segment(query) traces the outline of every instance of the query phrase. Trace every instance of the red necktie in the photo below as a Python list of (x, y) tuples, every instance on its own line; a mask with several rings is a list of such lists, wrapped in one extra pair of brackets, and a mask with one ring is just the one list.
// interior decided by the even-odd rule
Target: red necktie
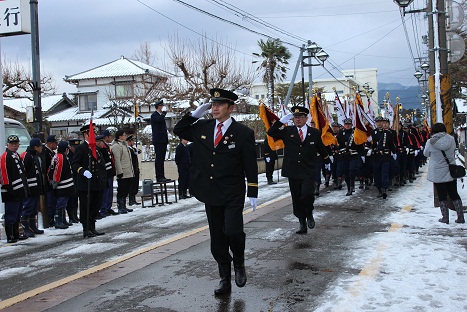
[(220, 122), (217, 126), (217, 131), (215, 136), (214, 147), (216, 147), (218, 145), (222, 138), (222, 130), (223, 124), (221, 123)]
[(303, 139), (303, 133), (301, 128), (300, 127), (299, 132), (300, 140), (303, 142), (304, 137)]

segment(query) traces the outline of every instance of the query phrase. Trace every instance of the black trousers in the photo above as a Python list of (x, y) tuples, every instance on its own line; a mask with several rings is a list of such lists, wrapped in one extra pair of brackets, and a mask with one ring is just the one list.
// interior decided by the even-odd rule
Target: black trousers
[(165, 156), (166, 154), (167, 148), (167, 144), (163, 144), (157, 143), (154, 145), (155, 151), (155, 171), (156, 179), (158, 179), (165, 178), (164, 167)]
[[(244, 264), (244, 256), (246, 237), (243, 227), (243, 220), (244, 196), (238, 196), (238, 199), (232, 200), (224, 206), (217, 206), (205, 204), (205, 210), (207, 215), (209, 226), (211, 241), (211, 253), (216, 261), (219, 265), (230, 264), (233, 259), (234, 264)], [(232, 253), (232, 257), (229, 251), (229, 248)]]
[(457, 180), (453, 180), (453, 181), (441, 183), (434, 183), (434, 187), (435, 187), (438, 194), (438, 197), (439, 201), (446, 201), (448, 194), (452, 201), (459, 199), (460, 199), (460, 197), (457, 191)]
[(180, 169), (179, 167), (178, 172), (179, 177), (178, 181), (179, 185), (178, 186), (180, 196), (184, 194), (187, 194), (187, 191), (189, 187), (190, 174), (190, 170), (188, 169)]
[(275, 164), (275, 160), (271, 159), (269, 160), (271, 161), (267, 162), (265, 161), (266, 176), (268, 181), (272, 180), (273, 179), (273, 175)]
[(131, 178), (129, 190), (129, 194), (130, 198), (136, 196), (139, 190), (139, 172), (135, 171), (135, 176), (132, 178)]
[[(87, 191), (79, 191), (78, 195), (79, 199), (80, 207), (80, 221), (83, 225), (83, 229), (86, 226), (88, 219), (90, 224), (94, 222), (101, 206), (102, 198), (102, 192), (98, 191), (91, 191), (89, 197)], [(89, 214), (88, 211), (88, 198), (90, 198), (89, 203)]]
[(128, 196), (130, 189), (132, 178), (126, 178), (122, 179), (117, 179), (117, 185), (118, 183), (117, 190), (117, 198), (125, 198)]
[(292, 199), (293, 207), (293, 212), (296, 217), (300, 219), (306, 218), (312, 215), (314, 208), (313, 203), (314, 205), (314, 177), (311, 175), (309, 179), (294, 179), (289, 177), (289, 185)]

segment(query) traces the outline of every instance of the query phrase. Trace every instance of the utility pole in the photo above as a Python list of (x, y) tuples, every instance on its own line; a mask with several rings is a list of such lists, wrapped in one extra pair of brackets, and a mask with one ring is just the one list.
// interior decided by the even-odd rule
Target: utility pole
[(446, 17), (445, 0), (429, 0), (427, 9), (428, 13), (429, 29), (429, 63), (430, 67), (429, 88), (431, 114), (431, 123), (444, 123), (447, 129), (447, 133), (453, 133), (453, 123), (452, 108), (450, 92), (451, 85), (448, 73), (448, 55), (446, 31)]
[(32, 62), (32, 83), (34, 106), (34, 127), (35, 133), (44, 143), (44, 136), (42, 124), (42, 117), (41, 94), (40, 62), (39, 36), (38, 17), (38, 0), (30, 0), (31, 31)]

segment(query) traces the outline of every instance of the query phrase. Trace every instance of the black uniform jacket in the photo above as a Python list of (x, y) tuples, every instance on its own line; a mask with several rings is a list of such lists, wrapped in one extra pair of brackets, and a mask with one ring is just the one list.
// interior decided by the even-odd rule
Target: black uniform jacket
[(329, 155), (321, 139), (321, 133), (319, 130), (307, 126), (307, 133), (303, 143), (300, 139), (297, 128), (296, 126), (285, 126), (280, 121), (276, 121), (268, 131), (268, 135), (283, 140), (285, 146), (284, 149), (284, 157), (282, 169), (282, 176), (297, 179), (313, 179), (315, 175), (315, 166), (318, 159), (318, 154), (321, 155), (325, 163), (330, 163)]
[(2, 185), (1, 188), (2, 202), (15, 202), (20, 201), (27, 197), (29, 193), (25, 171), (23, 162), (19, 154), (6, 149), (6, 151), (1, 155), (0, 160), (0, 175), (1, 179), (0, 181)]
[(168, 140), (167, 127), (165, 121), (165, 114), (162, 114), (157, 111), (153, 113), (152, 113), (151, 117), (152, 139), (152, 144), (168, 144)]
[(186, 146), (181, 143), (179, 143), (176, 149), (175, 157), (175, 161), (178, 168), (178, 169), (183, 170), (189, 170), (190, 168), (191, 163), (190, 154), (188, 148), (188, 146)]
[[(76, 187), (78, 191), (88, 191), (88, 179), (82, 174), (87, 170), (92, 173), (91, 184), (91, 191), (101, 191), (106, 187), (107, 183), (107, 174), (104, 160), (100, 151), (96, 147), (97, 160), (92, 156), (91, 151), (87, 142), (84, 142), (76, 147), (73, 159), (71, 166), (73, 171), (77, 173), (77, 187)], [(89, 159), (91, 159), (91, 164), (89, 163)]]
[(26, 151), (21, 154), (23, 161), (27, 177), (28, 185), (30, 192), (30, 196), (37, 196), (45, 194), (45, 177), (43, 173), (44, 170), (42, 160), (40, 156), (36, 152), (32, 147), (28, 147)]
[(223, 206), (232, 199), (245, 196), (245, 175), (248, 183), (247, 196), (256, 198), (258, 194), (258, 170), (257, 166), (254, 133), (251, 129), (233, 120), (220, 143), (214, 149), (214, 128), (216, 123), (215, 119), (205, 120), (197, 119), (187, 114), (175, 125), (173, 133), (193, 143), (193, 155), (190, 173), (190, 192), (200, 201), (210, 205)]
[(73, 174), (69, 160), (63, 153), (57, 153), (52, 160), (51, 168), (49, 168), (48, 175), (49, 181), (54, 184), (56, 184), (55, 191), (55, 195), (58, 197), (67, 197), (71, 195), (74, 190)]

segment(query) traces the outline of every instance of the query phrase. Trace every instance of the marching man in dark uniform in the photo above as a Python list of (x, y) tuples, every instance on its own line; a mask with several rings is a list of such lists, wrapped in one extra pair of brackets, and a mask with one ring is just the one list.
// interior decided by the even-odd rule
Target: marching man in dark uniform
[(373, 166), (374, 181), (379, 193), (377, 197), (387, 198), (387, 190), (390, 184), (390, 166), (391, 158), (395, 160), (397, 159), (397, 143), (392, 133), (388, 130), (384, 128), (385, 123), (389, 124), (389, 118), (377, 117), (375, 119), (377, 127), (372, 134), (372, 150), (373, 158), (372, 162)]
[[(97, 160), (92, 154), (92, 151), (89, 145), (89, 125), (85, 125), (80, 130), (82, 133), (85, 141), (76, 147), (72, 164), (71, 164), (73, 171), (77, 173), (77, 186), (80, 205), (80, 221), (83, 227), (83, 237), (93, 237), (97, 235), (102, 235), (105, 233), (98, 232), (95, 228), (96, 217), (101, 206), (102, 196), (102, 191), (105, 187), (107, 182), (107, 174), (104, 160), (100, 151), (96, 149)], [(90, 183), (90, 194), (88, 194), (88, 183)], [(89, 198), (93, 199), (88, 201)]]
[(231, 292), (231, 263), (233, 259), (235, 275), (235, 281), (238, 287), (243, 287), (247, 280), (244, 262), (245, 241), (246, 237), (243, 226), (243, 212), (245, 196), (245, 176), (247, 180), (247, 194), (254, 209), (256, 208), (256, 200), (258, 193), (258, 172), (256, 158), (255, 139), (253, 130), (235, 121), (231, 116), (238, 98), (235, 93), (218, 88), (210, 90), (212, 106), (212, 114), (215, 119), (203, 120), (201, 119), (209, 108), (210, 103), (201, 104), (197, 109), (190, 114), (185, 115), (177, 124), (173, 130), (176, 135), (193, 143), (193, 156), (190, 174), (190, 194), (195, 196), (199, 201), (204, 202), (209, 225), (211, 240), (211, 253), (218, 264), (221, 280), (218, 288), (214, 291), (215, 295), (227, 294)]
[[(269, 135), (275, 138), (283, 140), (285, 146), (282, 170), (282, 176), (289, 178), (289, 184), (292, 198), (294, 215), (299, 219), (300, 227), (296, 234), (307, 234), (307, 225), (312, 230), (316, 224), (313, 217), (314, 189), (314, 185), (318, 153), (320, 154), (325, 164), (325, 169), (330, 171), (330, 160), (325, 147), (321, 139), (321, 132), (317, 129), (306, 126), (307, 116), (309, 112), (307, 108), (299, 106), (294, 106), (291, 113), (283, 117), (272, 125), (268, 132)], [(284, 126), (293, 117), (294, 126)]]
[(338, 142), (338, 149), (341, 153), (342, 158), (337, 167), (337, 174), (339, 178), (345, 177), (345, 181), (347, 186), (347, 191), (346, 196), (352, 195), (355, 190), (355, 179), (361, 167), (362, 160), (360, 159), (364, 154), (364, 148), (362, 144), (357, 145), (354, 140), (354, 130), (352, 126), (352, 119), (346, 118), (344, 121), (344, 128), (340, 131), (336, 137)]
[(45, 194), (45, 177), (43, 173), (44, 171), (42, 160), (40, 157), (43, 147), (41, 140), (38, 138), (32, 138), (26, 151), (21, 154), (21, 157), (23, 161), (28, 182), (28, 185), (30, 192), (29, 196), (23, 201), (23, 210), (21, 218), (21, 222), (25, 235), (29, 237), (33, 237), (37, 234), (43, 234), (45, 231), (37, 229), (36, 220), (40, 204), (40, 195)]
[(5, 204), (5, 230), (7, 237), (7, 243), (14, 243), (20, 240), (29, 238), (26, 236), (19, 234), (19, 225), (22, 208), (22, 203), (29, 193), (27, 179), (23, 162), (17, 151), (19, 147), (19, 139), (17, 135), (10, 135), (7, 139), (7, 147), (5, 152), (1, 155), (0, 162), (0, 175), (2, 202)]

